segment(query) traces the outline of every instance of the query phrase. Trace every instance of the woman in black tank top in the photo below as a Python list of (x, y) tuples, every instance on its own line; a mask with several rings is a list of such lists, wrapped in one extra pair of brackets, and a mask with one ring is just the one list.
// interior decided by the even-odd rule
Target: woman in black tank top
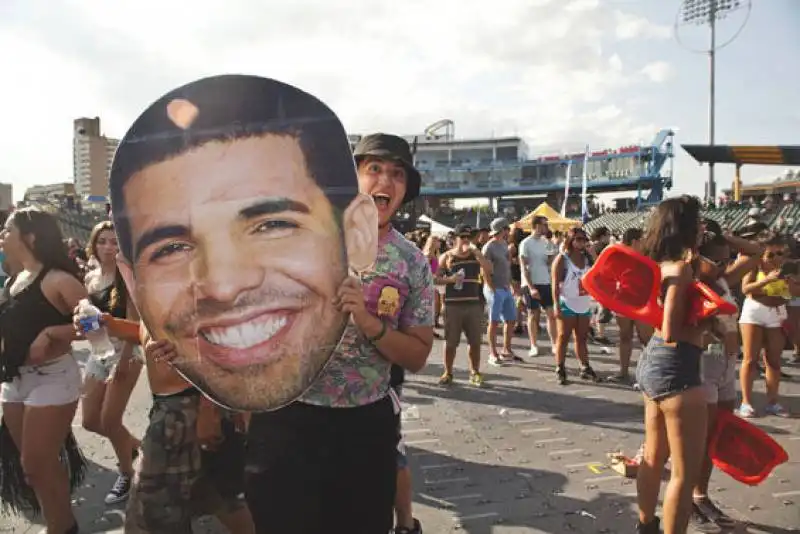
[[(103, 361), (91, 355), (86, 362), (82, 401), (82, 424), (85, 429), (109, 439), (118, 458), (119, 476), (105, 498), (106, 504), (114, 504), (126, 500), (131, 488), (134, 471), (133, 462), (138, 454), (140, 443), (123, 424), (123, 416), (142, 369), (142, 364), (133, 352), (139, 349), (130, 343), (111, 338), (117, 350), (116, 356)], [(86, 275), (85, 283), (91, 302), (101, 310), (117, 318), (139, 320), (135, 309), (128, 305), (129, 300), (126, 288), (116, 264), (116, 256), (119, 250), (113, 223), (105, 220), (94, 227), (87, 246), (87, 257), (95, 259), (99, 266)]]
[[(15, 211), (7, 221), (1, 237), (3, 249), (8, 259), (22, 267), (10, 287), (9, 298), (0, 309), (0, 336), (3, 342), (0, 356), (3, 421), (0, 436), (1, 503), (16, 511), (28, 506), (43, 511), (48, 533), (56, 534), (78, 532), (70, 502), (70, 482), (73, 489), (80, 483), (85, 465), (71, 433), (71, 427), (80, 393), (80, 371), (70, 349), (73, 338), (72, 311), (87, 292), (76, 275), (76, 266), (68, 257), (57, 221), (49, 214), (29, 208)], [(59, 456), (66, 456), (72, 480), (70, 481)], [(23, 473), (19, 452), (26, 460)]]

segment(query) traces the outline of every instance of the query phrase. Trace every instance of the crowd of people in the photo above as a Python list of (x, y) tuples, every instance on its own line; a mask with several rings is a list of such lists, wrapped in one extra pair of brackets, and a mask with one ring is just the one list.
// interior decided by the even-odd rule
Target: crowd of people
[[(406, 142), (395, 136), (380, 134), (364, 137), (355, 150), (359, 190), (373, 199), (378, 211), (378, 261), (358, 280), (348, 277), (331, 300), (352, 317), (331, 364), (301, 399), (279, 410), (249, 415), (225, 410), (208, 401), (170, 365), (177, 353), (175, 344), (142, 328), (115, 330), (107, 319), (117, 355), (110, 359), (88, 358), (82, 373), (70, 345), (82, 336), (75, 309), (86, 297), (121, 325), (140, 323), (131, 283), (120, 266), (128, 253), (117, 222), (106, 221), (96, 225), (85, 248), (63, 238), (54, 216), (31, 208), (12, 212), (0, 236), (8, 277), (0, 306), (2, 427), (0, 431), (0, 497), (7, 507), (41, 509), (49, 534), (79, 532), (69, 498), (83, 467), (71, 430), (79, 401), (84, 429), (108, 439), (116, 454), (119, 476), (104, 499), (109, 505), (127, 500), (126, 532), (191, 532), (191, 519), (198, 514), (215, 514), (231, 532), (276, 532), (311, 534), (329, 532), (420, 534), (423, 528), (412, 512), (412, 484), (401, 436), (400, 411), (405, 371), (418, 372), (426, 363), (436, 335), (444, 338), (442, 387), (450, 386), (462, 335), (467, 339), (470, 385), (482, 387), (482, 345), (488, 342), (488, 364), (503, 367), (543, 356), (547, 336), (558, 383), (568, 386), (567, 355), (571, 344), (580, 380), (608, 380), (638, 388), (643, 394), (646, 431), (637, 481), (639, 509), (638, 533), (660, 533), (660, 521), (655, 514), (664, 463), (671, 459), (671, 479), (664, 498), (663, 529), (669, 534), (685, 533), (688, 524), (730, 526), (732, 522), (708, 497), (708, 483), (712, 467), (704, 448), (718, 410), (736, 411), (741, 417), (788, 416), (779, 397), (783, 349), (793, 345), (795, 362), (800, 359), (800, 286), (790, 238), (751, 224), (734, 236), (714, 221), (701, 219), (701, 203), (687, 196), (665, 200), (654, 210), (646, 229), (630, 229), (618, 237), (605, 228), (551, 232), (546, 217), (535, 217), (528, 235), (502, 217), (480, 230), (462, 224), (442, 237), (418, 231), (404, 239), (390, 222), (401, 205), (419, 195), (420, 180)], [(664, 322), (657, 328), (617, 315), (619, 372), (602, 378), (592, 367), (587, 344), (613, 345), (603, 331), (614, 315), (594, 302), (580, 281), (606, 246), (619, 241), (660, 263)], [(688, 326), (684, 294), (693, 279), (702, 280), (741, 310), (738, 316), (722, 316)], [(154, 399), (146, 434), (136, 437), (123, 425), (123, 415), (144, 367)], [(390, 273), (402, 287), (401, 302), (382, 302), (368, 291), (373, 278)], [(766, 377), (767, 404), (758, 407), (753, 399), (754, 380), (763, 369)], [(630, 375), (634, 331), (643, 348), (633, 379)], [(522, 356), (513, 350), (512, 337), (527, 332), (529, 350)]]
[[(741, 417), (790, 416), (779, 397), (783, 349), (793, 348), (792, 363), (800, 363), (800, 280), (798, 276), (798, 236), (785, 233), (786, 223), (769, 227), (758, 220), (756, 212), (735, 235), (713, 220), (701, 218), (701, 203), (690, 197), (666, 200), (652, 213), (647, 229), (629, 228), (620, 237), (601, 226), (588, 235), (579, 226), (564, 233), (549, 231), (545, 217), (534, 217), (530, 235), (500, 217), (480, 231), (461, 224), (445, 236), (435, 236), (422, 229), (407, 236), (423, 248), (443, 294), (437, 299), (444, 303), (444, 372), (439, 385), (451, 385), (456, 351), (463, 332), (469, 347), (470, 384), (482, 386), (480, 347), (486, 334), (491, 366), (527, 361), (511, 350), (510, 333), (527, 329), (530, 345), (527, 358), (539, 357), (542, 310), (559, 384), (569, 384), (565, 363), (568, 344), (572, 341), (581, 380), (601, 381), (591, 366), (587, 346), (590, 342), (608, 347), (612, 344), (605, 335), (605, 325), (615, 318), (619, 331), (617, 346), (619, 372), (601, 380), (631, 386), (645, 394), (647, 437), (638, 453), (641, 532), (659, 532), (659, 522), (654, 516), (661, 472), (668, 455), (672, 461), (672, 479), (665, 501), (665, 531), (684, 532), (688, 520), (703, 532), (712, 527), (730, 528), (734, 522), (711, 501), (707, 491), (713, 464), (707, 456), (689, 459), (714, 429), (717, 410), (734, 411)], [(661, 329), (614, 313), (593, 302), (579, 281), (607, 245), (618, 242), (656, 260), (662, 267), (663, 282), (661, 297), (667, 318)], [(739, 309), (737, 316), (719, 316), (694, 328), (682, 328), (686, 312), (678, 302), (691, 278), (704, 282)], [(755, 408), (753, 400), (754, 380), (760, 375), (766, 378), (766, 405)], [(644, 350), (636, 365), (635, 378), (630, 375), (634, 332)], [(501, 351), (497, 351), (496, 333), (502, 323), (504, 336)], [(488, 313), (488, 329), (481, 323)], [(454, 275), (463, 268), (465, 276)]]

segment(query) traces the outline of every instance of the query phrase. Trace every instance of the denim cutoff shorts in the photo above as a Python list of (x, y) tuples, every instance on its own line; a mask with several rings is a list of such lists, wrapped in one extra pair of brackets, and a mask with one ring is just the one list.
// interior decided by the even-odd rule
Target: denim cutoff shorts
[(691, 388), (702, 386), (701, 362), (702, 349), (689, 343), (681, 342), (668, 344), (661, 338), (654, 335), (642, 352), (636, 368), (636, 378), (642, 392), (651, 400), (662, 400), (680, 393)]

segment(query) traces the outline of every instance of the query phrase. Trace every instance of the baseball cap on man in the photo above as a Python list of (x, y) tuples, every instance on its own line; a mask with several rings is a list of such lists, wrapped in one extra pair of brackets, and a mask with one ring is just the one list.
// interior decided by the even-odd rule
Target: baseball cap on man
[(506, 229), (510, 227), (508, 220), (504, 218), (495, 218), (490, 224), (490, 234), (495, 235), (501, 232)]
[(458, 224), (454, 229), (454, 235), (461, 237), (464, 236), (469, 236), (472, 234), (473, 230), (471, 226), (467, 224)]
[(413, 157), (409, 143), (400, 137), (393, 135), (380, 133), (363, 136), (354, 149), (354, 157), (357, 164), (365, 157), (370, 156), (382, 159), (393, 160), (401, 164), (406, 171), (407, 179), (406, 190), (403, 203), (409, 202), (419, 196), (421, 184), (421, 176), (413, 164)]

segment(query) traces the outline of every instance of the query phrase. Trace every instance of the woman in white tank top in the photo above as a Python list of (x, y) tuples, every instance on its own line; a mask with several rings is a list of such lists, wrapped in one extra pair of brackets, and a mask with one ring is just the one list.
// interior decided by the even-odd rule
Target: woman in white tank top
[(580, 377), (584, 379), (597, 380), (597, 376), (589, 364), (587, 342), (591, 317), (591, 296), (584, 290), (581, 280), (592, 264), (586, 249), (588, 239), (586, 233), (581, 228), (573, 228), (568, 232), (564, 244), (564, 251), (555, 258), (552, 267), (552, 286), (554, 307), (558, 328), (555, 354), (557, 367), (556, 372), (559, 383), (563, 385), (567, 383), (567, 376), (565, 367), (566, 349), (570, 338), (575, 332), (575, 353), (581, 365)]

